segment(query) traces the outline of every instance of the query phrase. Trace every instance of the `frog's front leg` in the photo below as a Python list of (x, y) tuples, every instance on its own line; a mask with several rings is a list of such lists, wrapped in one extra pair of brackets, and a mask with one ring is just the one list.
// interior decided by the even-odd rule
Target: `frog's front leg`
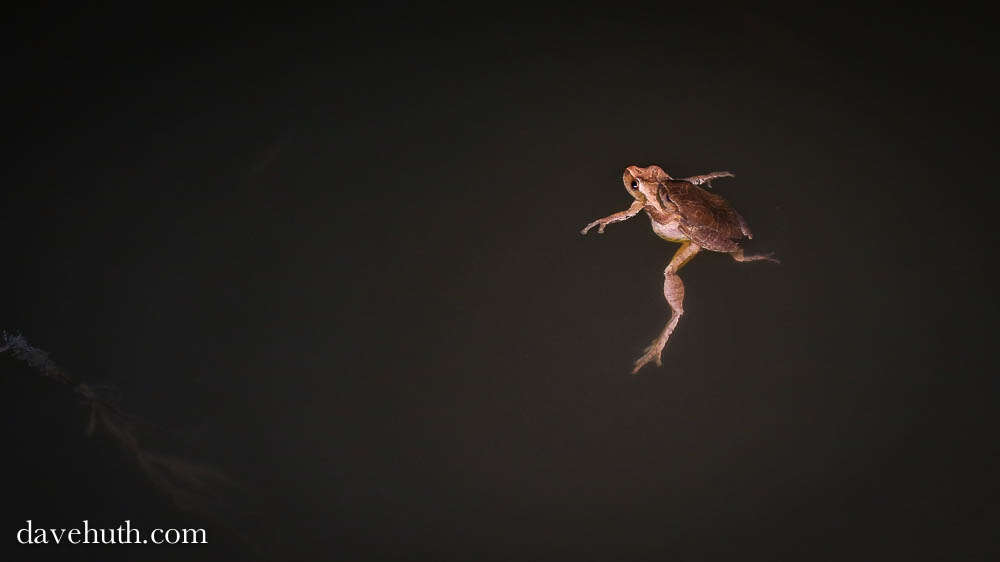
[(710, 188), (711, 186), (711, 181), (718, 178), (727, 177), (734, 177), (733, 173), (726, 171), (721, 172), (712, 172), (712, 173), (684, 178), (683, 181), (686, 181), (695, 185), (699, 185), (707, 183)]
[(657, 366), (662, 366), (661, 354), (669, 338), (675, 329), (683, 313), (684, 287), (682, 280), (676, 273), (701, 250), (699, 246), (690, 242), (684, 242), (674, 255), (664, 272), (664, 295), (671, 309), (671, 315), (665, 327), (659, 335), (646, 349), (643, 355), (635, 361), (632, 374), (637, 373), (642, 367), (654, 360)]
[(586, 235), (590, 229), (599, 224), (598, 233), (603, 233), (607, 224), (625, 221), (639, 213), (644, 208), (644, 202), (636, 199), (627, 210), (615, 213), (606, 217), (593, 221), (581, 230), (581, 234)]

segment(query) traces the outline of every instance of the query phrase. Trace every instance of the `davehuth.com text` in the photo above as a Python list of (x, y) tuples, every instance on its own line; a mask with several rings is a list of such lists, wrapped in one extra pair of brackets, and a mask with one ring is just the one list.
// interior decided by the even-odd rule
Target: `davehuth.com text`
[(82, 520), (82, 527), (70, 528), (52, 528), (36, 527), (32, 520), (28, 519), (25, 526), (17, 531), (17, 541), (23, 545), (101, 544), (207, 544), (207, 538), (205, 529), (191, 528), (183, 529), (167, 528), (169, 529), (155, 528), (147, 533), (132, 527), (130, 520), (125, 520), (123, 525), (114, 528), (98, 527), (91, 527), (88, 520)]

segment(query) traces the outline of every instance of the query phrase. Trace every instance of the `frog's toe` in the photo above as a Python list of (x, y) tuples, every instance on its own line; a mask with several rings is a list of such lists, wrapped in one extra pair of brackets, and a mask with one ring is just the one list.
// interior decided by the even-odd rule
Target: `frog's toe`
[(655, 362), (658, 367), (663, 365), (661, 358), (663, 347), (658, 340), (651, 343), (646, 349), (643, 355), (639, 358), (635, 360), (633, 368), (631, 372), (633, 374), (637, 373), (640, 369), (651, 362)]

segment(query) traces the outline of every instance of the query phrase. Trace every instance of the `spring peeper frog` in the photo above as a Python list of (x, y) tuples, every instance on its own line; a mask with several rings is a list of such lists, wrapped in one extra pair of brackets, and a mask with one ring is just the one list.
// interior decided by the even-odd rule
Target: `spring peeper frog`
[(677, 272), (702, 249), (729, 254), (735, 260), (741, 262), (764, 260), (779, 263), (771, 254), (746, 256), (740, 244), (753, 236), (746, 222), (724, 198), (703, 189), (701, 185), (711, 186), (712, 179), (735, 176), (729, 172), (717, 172), (675, 180), (657, 165), (646, 167), (628, 166), (623, 175), (623, 182), (626, 190), (635, 200), (628, 209), (597, 220), (589, 224), (580, 232), (584, 235), (596, 225), (602, 234), (608, 224), (624, 221), (643, 211), (650, 217), (653, 232), (662, 239), (681, 244), (665, 269), (664, 295), (671, 310), (671, 315), (665, 327), (634, 363), (633, 374), (652, 361), (661, 366), (662, 351), (683, 314), (684, 286)]

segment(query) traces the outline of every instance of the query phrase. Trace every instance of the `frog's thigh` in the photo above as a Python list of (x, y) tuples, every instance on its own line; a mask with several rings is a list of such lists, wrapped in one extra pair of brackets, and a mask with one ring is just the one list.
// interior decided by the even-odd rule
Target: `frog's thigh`
[(677, 272), (701, 250), (699, 246), (688, 241), (685, 241), (672, 257), (663, 274), (668, 277), (675, 276)]

